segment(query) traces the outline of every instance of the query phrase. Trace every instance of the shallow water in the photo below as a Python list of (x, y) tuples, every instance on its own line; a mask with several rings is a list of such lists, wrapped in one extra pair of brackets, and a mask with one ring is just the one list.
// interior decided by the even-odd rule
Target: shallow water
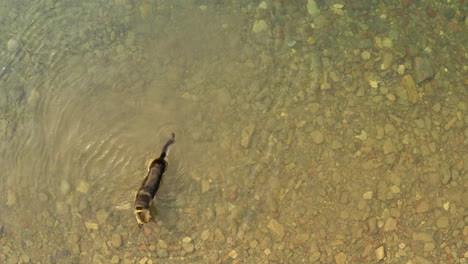
[[(466, 35), (459, 31), (467, 26), (460, 13), (466, 9), (463, 3), (433, 6), (441, 15), (433, 17), (429, 9), (422, 13), (416, 2), (404, 7), (388, 0), (385, 4), (355, 2), (332, 6), (317, 0), (318, 15), (303, 1), (206, 1), (38, 1), (23, 3), (4, 1), (0, 4), (1, 34), (0, 73), (1, 142), (0, 181), (0, 262), (11, 263), (374, 263), (380, 260), (390, 263), (466, 263), (466, 191), (468, 128), (466, 76), (462, 57), (466, 55)], [(157, 157), (173, 131), (177, 138), (168, 156), (169, 167), (154, 203), (157, 213), (155, 221), (138, 228), (131, 209), (134, 196), (146, 172), (148, 160)], [(423, 34), (413, 41), (417, 27), (410, 22), (417, 18), (424, 19), (424, 27), (438, 26), (445, 32), (434, 40)], [(418, 84), (406, 81), (409, 74)]]

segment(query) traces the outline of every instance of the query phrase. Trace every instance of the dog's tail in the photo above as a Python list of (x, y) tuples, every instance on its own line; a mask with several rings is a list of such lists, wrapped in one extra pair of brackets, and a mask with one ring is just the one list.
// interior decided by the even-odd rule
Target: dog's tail
[(164, 146), (162, 150), (161, 157), (160, 155), (160, 159), (163, 159), (168, 155), (169, 149), (170, 146), (175, 143), (175, 135), (173, 132), (172, 135), (171, 139), (168, 140)]

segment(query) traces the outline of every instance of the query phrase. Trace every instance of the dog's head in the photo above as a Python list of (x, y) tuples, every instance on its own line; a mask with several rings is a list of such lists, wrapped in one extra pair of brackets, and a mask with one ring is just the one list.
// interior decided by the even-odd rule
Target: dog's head
[(137, 221), (139, 225), (142, 225), (151, 221), (152, 219), (151, 213), (149, 209), (149, 208), (136, 207), (134, 211), (134, 214)]

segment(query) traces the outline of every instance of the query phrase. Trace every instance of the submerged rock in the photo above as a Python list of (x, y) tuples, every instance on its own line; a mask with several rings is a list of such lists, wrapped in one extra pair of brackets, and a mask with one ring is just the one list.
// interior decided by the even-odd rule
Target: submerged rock
[(415, 60), (415, 68), (414, 66), (415, 72), (415, 79), (416, 83), (419, 83), (424, 81), (434, 76), (433, 63), (430, 59), (426, 57), (422, 58), (420, 57), (416, 57)]

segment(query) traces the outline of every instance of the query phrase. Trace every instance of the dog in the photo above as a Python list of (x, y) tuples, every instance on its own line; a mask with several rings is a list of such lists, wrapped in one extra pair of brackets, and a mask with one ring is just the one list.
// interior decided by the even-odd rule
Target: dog
[(159, 158), (150, 161), (148, 167), (148, 172), (141, 185), (135, 197), (134, 206), (134, 214), (139, 226), (149, 222), (153, 219), (152, 215), (150, 211), (150, 204), (154, 198), (158, 190), (164, 173), (168, 165), (167, 161), (165, 159), (168, 153), (169, 148), (175, 141), (175, 134), (172, 132), (172, 136), (163, 147), (162, 152)]

